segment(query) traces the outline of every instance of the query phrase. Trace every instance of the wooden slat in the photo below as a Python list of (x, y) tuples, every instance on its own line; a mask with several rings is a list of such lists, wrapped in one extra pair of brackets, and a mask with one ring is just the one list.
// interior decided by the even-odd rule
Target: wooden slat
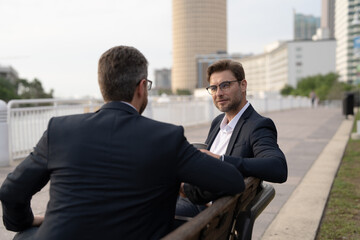
[(233, 221), (240, 211), (244, 210), (255, 196), (256, 194), (256, 190), (261, 180), (250, 177), (245, 179), (245, 190), (243, 193), (232, 196), (223, 197), (217, 200), (209, 207), (192, 219), (164, 237), (163, 240), (186, 240), (209, 239), (228, 239), (233, 226)]

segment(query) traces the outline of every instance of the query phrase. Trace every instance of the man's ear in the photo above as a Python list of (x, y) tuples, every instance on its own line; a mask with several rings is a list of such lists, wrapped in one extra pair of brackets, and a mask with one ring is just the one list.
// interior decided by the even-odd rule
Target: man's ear
[(244, 79), (240, 82), (241, 86), (241, 90), (243, 91), (246, 91), (247, 87), (247, 83), (246, 79)]
[(146, 81), (143, 80), (145, 79), (142, 79), (136, 88), (135, 93), (136, 95), (137, 93), (137, 97), (140, 97), (138, 98), (143, 97), (141, 96), (145, 94), (146, 86)]

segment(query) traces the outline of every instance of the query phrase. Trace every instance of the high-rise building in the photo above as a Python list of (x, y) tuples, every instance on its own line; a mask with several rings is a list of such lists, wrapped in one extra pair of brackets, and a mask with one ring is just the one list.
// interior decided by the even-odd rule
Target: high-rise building
[(176, 93), (177, 90), (188, 90), (192, 91), (197, 87), (196, 60), (196, 56), (200, 54), (208, 54), (227, 51), (227, 4), (226, 0), (173, 0), (172, 3), (173, 18), (172, 22), (173, 38), (173, 52), (172, 81), (172, 91)]
[(335, 0), (322, 0), (322, 4), (321, 23), (321, 29), (326, 29), (328, 32), (328, 38), (334, 38), (334, 30), (335, 10)]
[(340, 76), (340, 81), (352, 83), (360, 83), (360, 55), (357, 53), (360, 49), (360, 22), (359, 18), (360, 4), (360, 0), (336, 0), (335, 5), (335, 37), (337, 41), (336, 56), (336, 69)]
[(322, 5), (321, 24), (320, 28), (317, 29), (316, 34), (311, 38), (314, 40), (330, 39), (334, 39), (334, 33), (335, 13), (335, 0), (322, 0)]
[(163, 89), (168, 90), (166, 89), (171, 89), (171, 69), (168, 69), (164, 68), (162, 69), (156, 69), (155, 72), (155, 88), (158, 89)]
[(316, 34), (316, 30), (320, 27), (320, 19), (319, 17), (315, 17), (311, 15), (307, 15), (296, 13), (294, 10), (294, 40), (308, 40), (312, 39), (312, 36)]

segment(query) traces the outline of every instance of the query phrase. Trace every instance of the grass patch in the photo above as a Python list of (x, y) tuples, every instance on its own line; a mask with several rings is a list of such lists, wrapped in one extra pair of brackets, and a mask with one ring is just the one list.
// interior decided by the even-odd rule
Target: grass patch
[[(318, 233), (316, 239), (318, 240), (339, 239), (360, 239), (360, 140), (354, 140), (350, 139), (347, 146), (339, 169), (334, 181), (329, 197)], [(360, 120), (360, 114), (358, 111), (356, 118), (356, 120)]]

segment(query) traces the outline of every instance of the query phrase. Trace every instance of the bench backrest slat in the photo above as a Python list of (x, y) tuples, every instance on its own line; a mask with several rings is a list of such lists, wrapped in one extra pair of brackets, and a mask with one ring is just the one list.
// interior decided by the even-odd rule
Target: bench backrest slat
[(209, 207), (192, 219), (164, 237), (163, 240), (187, 240), (210, 239), (229, 239), (235, 229), (234, 230), (235, 220), (242, 211), (246, 210), (249, 204), (254, 199), (257, 189), (261, 180), (251, 177), (245, 179), (245, 190), (243, 193), (232, 196), (223, 197), (217, 200)]

